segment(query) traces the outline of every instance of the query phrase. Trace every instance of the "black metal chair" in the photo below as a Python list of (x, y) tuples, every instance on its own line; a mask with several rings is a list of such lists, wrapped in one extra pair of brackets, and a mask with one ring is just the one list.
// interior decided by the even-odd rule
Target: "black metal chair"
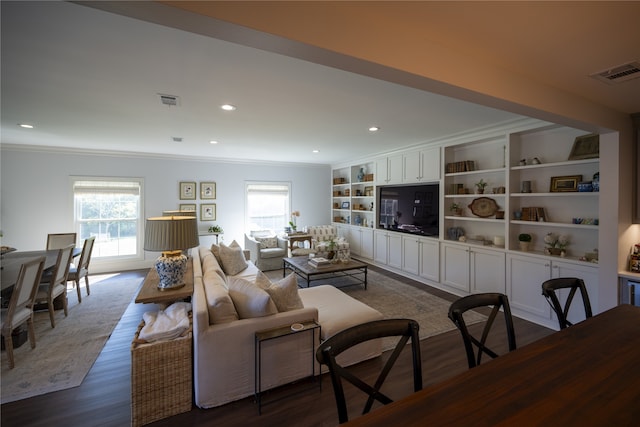
[[(543, 282), (542, 287), (542, 294), (546, 299), (557, 316), (559, 322), (560, 330), (573, 325), (568, 319), (569, 310), (577, 291), (580, 290), (580, 294), (583, 302), (585, 318), (592, 318), (592, 310), (588, 294), (583, 280), (578, 278), (555, 278)], [(562, 289), (569, 289), (569, 293), (563, 307), (556, 292)]]
[[(481, 293), (463, 297), (452, 303), (449, 309), (448, 317), (451, 319), (460, 331), (462, 336), (467, 356), (469, 368), (472, 368), (480, 364), (483, 353), (493, 358), (498, 357), (498, 354), (486, 346), (486, 342), (496, 317), (501, 308), (505, 319), (506, 329), (509, 351), (516, 350), (516, 341), (513, 321), (507, 296), (500, 293)], [(484, 326), (480, 339), (472, 335), (469, 331), (463, 316), (466, 311), (482, 307), (492, 307), (493, 307)], [(474, 344), (477, 348), (477, 356), (475, 352)]]
[[(338, 333), (323, 342), (316, 351), (316, 357), (319, 362), (328, 366), (334, 390), (340, 424), (348, 421), (347, 407), (342, 382), (343, 378), (364, 392), (369, 396), (362, 413), (366, 414), (370, 411), (375, 400), (385, 404), (391, 403), (392, 399), (379, 391), (401, 352), (410, 338), (413, 362), (413, 371), (414, 391), (422, 390), (422, 371), (419, 335), (419, 325), (416, 321), (408, 319), (386, 319), (369, 322), (352, 327)], [(345, 351), (360, 343), (375, 339), (394, 336), (401, 337), (386, 362), (373, 386), (369, 385), (337, 362), (335, 358)]]

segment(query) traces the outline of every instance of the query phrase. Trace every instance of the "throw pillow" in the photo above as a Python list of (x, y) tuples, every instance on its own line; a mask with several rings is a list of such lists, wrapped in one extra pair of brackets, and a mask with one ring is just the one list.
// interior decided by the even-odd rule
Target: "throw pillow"
[(225, 274), (229, 276), (235, 275), (246, 269), (248, 265), (241, 247), (235, 241), (229, 246), (227, 246), (223, 243), (220, 244), (220, 253), (221, 265)]
[(220, 257), (220, 246), (216, 244), (212, 244), (211, 249), (211, 251), (220, 265), (222, 266), (221, 258)]
[(262, 317), (278, 313), (276, 306), (267, 292), (257, 286), (253, 283), (241, 278), (229, 278), (228, 285), (229, 289), (229, 293), (240, 319)]
[(255, 237), (255, 240), (260, 243), (261, 247), (261, 249), (276, 248), (278, 247), (277, 237)]
[[(212, 285), (210, 286), (205, 286), (205, 292), (207, 301), (210, 324), (228, 323), (240, 319), (234, 304), (226, 288), (221, 285)], [(217, 275), (214, 271), (210, 274)]]
[(271, 297), (275, 305), (279, 312), (284, 312), (297, 309), (304, 308), (303, 302), (299, 296), (297, 279), (295, 273), (291, 273), (286, 277), (276, 282), (271, 282), (270, 280), (261, 270), (256, 277), (256, 285), (266, 291)]

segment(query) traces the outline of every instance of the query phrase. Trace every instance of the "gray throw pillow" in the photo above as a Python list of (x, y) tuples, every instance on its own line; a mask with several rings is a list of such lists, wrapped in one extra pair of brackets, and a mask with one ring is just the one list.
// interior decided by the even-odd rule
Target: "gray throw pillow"
[(241, 247), (234, 240), (230, 246), (227, 246), (223, 243), (219, 244), (221, 265), (225, 274), (228, 276), (233, 276), (246, 269), (248, 265)]
[(271, 297), (279, 312), (284, 312), (297, 309), (304, 308), (303, 302), (299, 296), (297, 279), (295, 273), (291, 273), (286, 277), (276, 282), (271, 282), (269, 278), (262, 272), (258, 272), (256, 279), (256, 285), (266, 291)]

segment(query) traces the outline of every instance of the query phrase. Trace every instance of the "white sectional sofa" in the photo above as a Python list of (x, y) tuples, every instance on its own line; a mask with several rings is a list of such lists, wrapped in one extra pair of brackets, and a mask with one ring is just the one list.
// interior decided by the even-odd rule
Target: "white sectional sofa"
[[(238, 289), (260, 277), (259, 282), (264, 283), (265, 276), (248, 260), (246, 268), (239, 272), (232, 268), (232, 275), (227, 275), (222, 267), (227, 265), (223, 257), (220, 263), (208, 247), (199, 247), (192, 250), (194, 277), (193, 311), (195, 404), (200, 408), (216, 407), (254, 394), (255, 374), (255, 332), (262, 330), (313, 320), (321, 325), (321, 339), (325, 339), (346, 328), (357, 324), (382, 318), (382, 314), (331, 286), (325, 285), (302, 289), (294, 288), (303, 306), (286, 311), (278, 310), (273, 301), (257, 298), (249, 300), (238, 297)], [(309, 334), (291, 334), (285, 338), (267, 341), (262, 349), (262, 391), (273, 388), (310, 375), (311, 359), (315, 360), (315, 349), (310, 348)], [(378, 356), (382, 351), (379, 343), (365, 343), (344, 354), (343, 364), (353, 364)], [(248, 312), (266, 310), (260, 317), (243, 318)], [(320, 369), (315, 361), (314, 373), (318, 373)], [(288, 281), (296, 278), (286, 277)]]

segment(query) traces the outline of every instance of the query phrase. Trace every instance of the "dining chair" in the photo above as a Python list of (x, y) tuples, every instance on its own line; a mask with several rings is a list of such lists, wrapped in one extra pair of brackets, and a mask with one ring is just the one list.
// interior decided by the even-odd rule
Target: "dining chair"
[(72, 244), (59, 250), (57, 260), (55, 265), (51, 271), (46, 271), (42, 276), (35, 298), (35, 304), (43, 303), (47, 303), (52, 328), (55, 328), (55, 314), (54, 301), (57, 297), (61, 297), (64, 311), (65, 317), (68, 315), (67, 288), (67, 281), (73, 249), (76, 245)]
[(88, 237), (84, 242), (82, 251), (77, 265), (71, 264), (69, 271), (67, 281), (73, 281), (77, 290), (78, 302), (81, 302), (82, 298), (81, 299), (80, 279), (84, 276), (86, 285), (87, 295), (91, 294), (89, 285), (88, 272), (93, 246), (95, 241), (95, 237)]
[[(574, 324), (568, 320), (569, 310), (578, 289), (583, 303), (585, 319), (592, 317), (592, 310), (587, 290), (584, 281), (578, 278), (571, 278), (556, 278), (548, 280), (542, 283), (542, 294), (545, 298), (558, 318), (560, 329), (563, 329)], [(563, 308), (557, 293), (562, 289), (569, 289), (569, 293), (566, 299)]]
[(47, 242), (46, 249), (48, 250), (61, 249), (71, 244), (76, 245), (76, 233), (52, 233), (47, 235)]
[[(415, 320), (405, 319), (384, 319), (360, 324), (344, 330), (334, 335), (321, 343), (316, 352), (316, 358), (320, 363), (328, 366), (329, 371), (332, 382), (338, 411), (339, 423), (344, 423), (348, 421), (348, 416), (345, 395), (342, 383), (342, 379), (347, 381), (368, 395), (368, 399), (361, 414), (365, 414), (370, 411), (375, 400), (385, 404), (391, 403), (392, 399), (380, 391), (382, 385), (406, 344), (410, 338), (413, 363), (413, 373), (414, 391), (422, 390), (422, 371), (419, 332), (419, 325)], [(384, 337), (399, 337), (399, 341), (380, 372), (373, 386), (369, 384), (338, 363), (336, 359), (341, 353), (363, 342)]]
[(33, 322), (33, 304), (36, 290), (39, 283), (42, 272), (45, 262), (45, 257), (38, 257), (21, 265), (16, 284), (14, 286), (7, 309), (2, 309), (2, 324), (1, 331), (4, 338), (8, 361), (10, 369), (14, 369), (14, 359), (12, 333), (16, 328), (26, 322), (28, 329), (28, 335), (32, 350), (36, 347), (35, 334)]
[[(487, 347), (486, 342), (498, 313), (502, 310), (504, 315), (509, 351), (516, 350), (516, 341), (513, 320), (507, 296), (500, 293), (481, 293), (467, 296), (461, 298), (452, 303), (449, 309), (448, 316), (460, 331), (462, 336), (466, 352), (469, 368), (472, 368), (480, 364), (483, 353), (493, 358), (499, 357), (496, 352)], [(492, 307), (479, 339), (470, 332), (464, 318), (464, 312), (481, 307)], [(477, 349), (477, 355), (475, 352), (474, 344)]]

